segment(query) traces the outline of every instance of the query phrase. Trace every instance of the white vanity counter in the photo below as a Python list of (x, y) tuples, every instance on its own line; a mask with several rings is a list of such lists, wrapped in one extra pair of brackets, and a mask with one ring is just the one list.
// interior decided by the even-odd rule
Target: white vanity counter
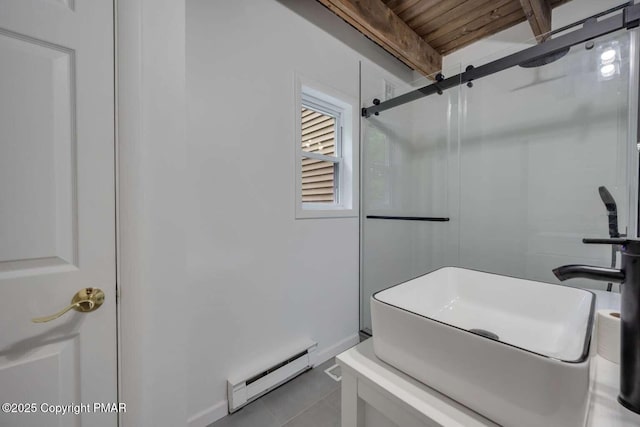
[(617, 398), (619, 383), (619, 365), (611, 362), (601, 357), (595, 356), (596, 368), (596, 374), (591, 393), (591, 399), (587, 424), (588, 427), (623, 427), (640, 426), (640, 415), (634, 413), (628, 410), (618, 403), (616, 399)]
[[(404, 427), (433, 426), (458, 427), (489, 426), (498, 426), (491, 421), (461, 405), (435, 390), (417, 381), (378, 359), (374, 354), (372, 340), (369, 339), (341, 354), (336, 359), (342, 370), (342, 427), (388, 427), (396, 425)], [(640, 426), (640, 416), (624, 408), (616, 401), (619, 378), (619, 366), (596, 355), (592, 362), (595, 366), (595, 376), (591, 392), (591, 398), (587, 427), (623, 427)]]

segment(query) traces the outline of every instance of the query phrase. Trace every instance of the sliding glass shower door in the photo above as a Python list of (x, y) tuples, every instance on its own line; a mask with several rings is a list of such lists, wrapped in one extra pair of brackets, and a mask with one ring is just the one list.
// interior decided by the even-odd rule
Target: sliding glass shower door
[[(548, 64), (527, 68), (517, 66), (474, 81), (472, 85), (461, 85), (362, 119), (361, 284), (361, 329), (371, 332), (369, 301), (375, 292), (445, 266), (457, 266), (559, 284), (550, 270), (563, 264), (578, 263), (611, 266), (613, 253), (609, 247), (583, 245), (583, 237), (608, 237), (612, 233), (636, 235), (638, 192), (637, 110), (638, 96), (638, 32), (623, 30), (574, 47), (565, 55)], [(509, 45), (509, 51), (444, 72), (446, 76), (457, 75), (469, 65), (483, 64), (531, 46), (531, 42)], [(607, 283), (575, 280), (566, 285), (605, 290)], [(383, 99), (384, 93), (367, 92), (363, 84), (362, 101), (368, 107), (374, 97)], [(373, 77), (364, 68), (361, 75), (368, 88)]]
[[(635, 52), (635, 33), (622, 30), (587, 43), (573, 46), (566, 55), (548, 64), (529, 68), (514, 67), (481, 79), (471, 88), (463, 86), (460, 92), (463, 115), (461, 123), (460, 178), (459, 266), (549, 283), (559, 283), (551, 270), (565, 264), (585, 264), (611, 266), (612, 256), (611, 247), (582, 244), (583, 237), (609, 237), (610, 210), (615, 202), (616, 234), (635, 233), (632, 193), (637, 193), (637, 151), (634, 141), (637, 117), (631, 118), (632, 105), (637, 103), (637, 88), (633, 94), (632, 76)], [(608, 284), (583, 279), (568, 281), (565, 285), (604, 290)]]
[[(457, 178), (457, 162), (459, 146), (458, 118), (459, 100), (459, 88), (453, 88), (440, 95), (424, 98), (371, 117), (362, 121), (362, 179), (361, 292), (361, 329), (371, 331), (369, 300), (372, 294), (392, 285), (424, 274), (440, 267), (457, 263), (457, 240), (456, 236), (457, 196), (451, 191), (458, 187), (449, 181)], [(428, 84), (429, 80), (423, 79), (405, 90)], [(363, 99), (368, 102), (375, 98), (383, 98), (374, 93), (367, 98), (363, 90)], [(460, 71), (458, 67), (442, 74), (457, 75)], [(368, 75), (363, 70), (363, 79), (373, 79)], [(384, 87), (384, 80), (381, 84), (368, 87)]]

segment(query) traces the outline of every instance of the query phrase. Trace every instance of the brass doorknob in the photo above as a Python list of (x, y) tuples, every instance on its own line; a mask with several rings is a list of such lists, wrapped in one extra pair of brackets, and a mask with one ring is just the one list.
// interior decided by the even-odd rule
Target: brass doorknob
[(73, 297), (70, 304), (60, 311), (52, 315), (44, 317), (34, 318), (33, 317), (32, 322), (37, 323), (45, 323), (57, 319), (72, 309), (79, 312), (91, 312), (96, 310), (103, 304), (105, 297), (104, 292), (98, 288), (84, 288), (77, 292)]

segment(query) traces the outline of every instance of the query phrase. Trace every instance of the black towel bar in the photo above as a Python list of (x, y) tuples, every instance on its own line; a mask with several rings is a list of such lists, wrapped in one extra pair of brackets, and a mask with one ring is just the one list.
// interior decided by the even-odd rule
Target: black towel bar
[(369, 219), (377, 219), (394, 220), (417, 221), (440, 222), (446, 222), (451, 220), (447, 217), (424, 217), (402, 216), (387, 216), (371, 215), (367, 215), (366, 218)]

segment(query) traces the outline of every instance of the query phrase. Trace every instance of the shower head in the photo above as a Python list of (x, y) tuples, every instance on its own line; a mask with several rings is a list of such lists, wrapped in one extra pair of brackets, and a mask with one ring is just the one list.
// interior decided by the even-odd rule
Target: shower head
[(615, 200), (611, 194), (605, 186), (600, 186), (598, 189), (601, 198), (608, 212), (613, 213), (613, 212), (617, 212), (617, 206)]
[(549, 64), (558, 60), (565, 56), (570, 50), (570, 47), (566, 47), (561, 49), (554, 51), (550, 53), (527, 61), (519, 64), (520, 67), (527, 68), (534, 68)]

